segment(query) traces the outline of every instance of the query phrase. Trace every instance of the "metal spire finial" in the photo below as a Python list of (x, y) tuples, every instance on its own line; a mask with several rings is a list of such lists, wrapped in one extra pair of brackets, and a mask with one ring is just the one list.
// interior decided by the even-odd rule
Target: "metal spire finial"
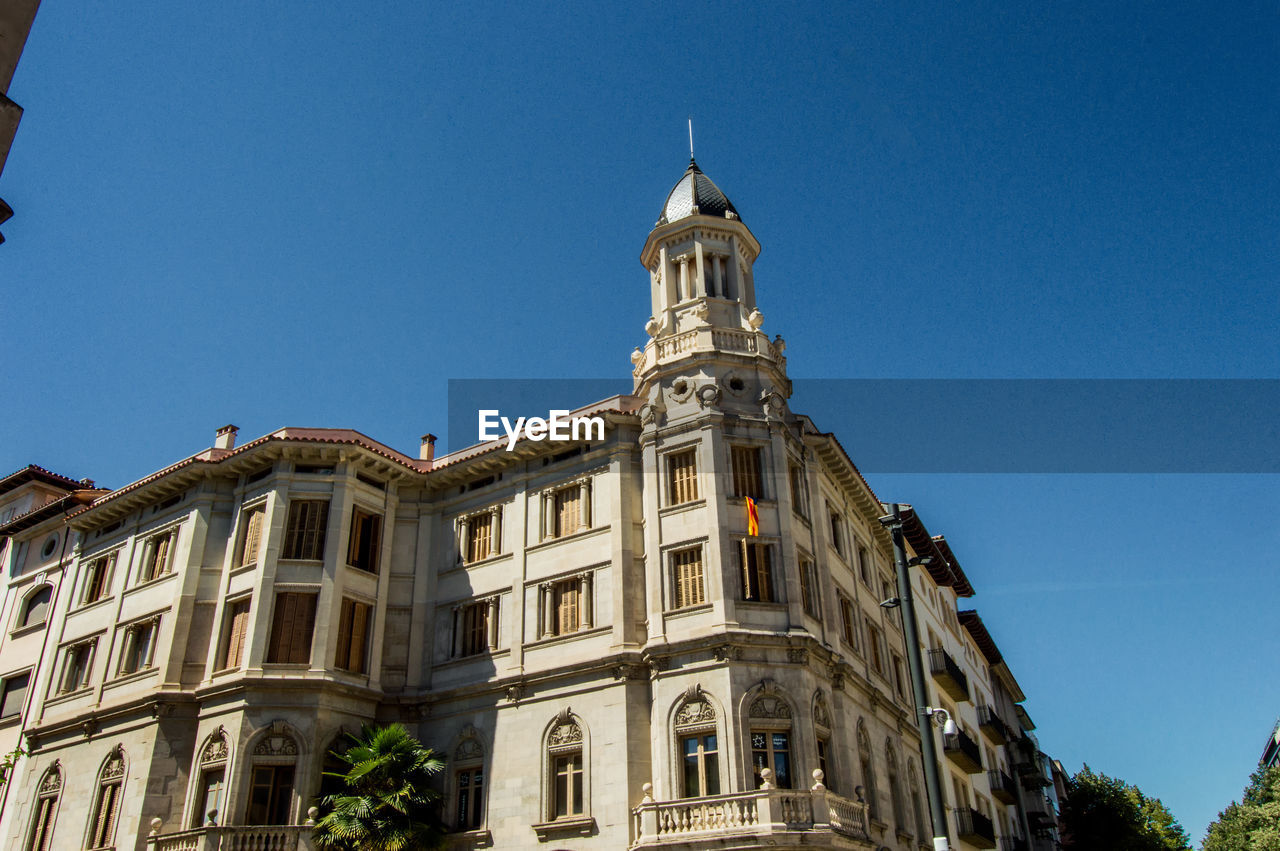
[(691, 162), (694, 158), (694, 150), (692, 126), (692, 116), (689, 116), (688, 122), (689, 138), (690, 154)]

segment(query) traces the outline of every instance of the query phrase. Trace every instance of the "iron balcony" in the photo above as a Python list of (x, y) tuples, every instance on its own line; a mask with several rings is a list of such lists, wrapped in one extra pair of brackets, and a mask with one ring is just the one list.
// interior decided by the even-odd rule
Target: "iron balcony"
[(932, 676), (945, 693), (957, 701), (969, 701), (969, 696), (967, 676), (950, 655), (943, 648), (931, 648), (929, 652), (930, 668)]
[(944, 752), (955, 764), (969, 774), (979, 773), (983, 770), (980, 747), (977, 743), (962, 730), (958, 730), (956, 734), (949, 736), (944, 736)]
[(958, 838), (972, 846), (983, 849), (996, 849), (994, 825), (988, 817), (971, 808), (963, 807), (955, 810)]
[(1012, 734), (1007, 725), (992, 706), (984, 704), (978, 707), (978, 716), (979, 726), (981, 730), (994, 745), (1004, 745), (1013, 738)]
[(1005, 804), (1014, 804), (1017, 800), (1017, 787), (1012, 777), (1003, 770), (992, 769), (987, 772), (989, 786), (993, 797)]

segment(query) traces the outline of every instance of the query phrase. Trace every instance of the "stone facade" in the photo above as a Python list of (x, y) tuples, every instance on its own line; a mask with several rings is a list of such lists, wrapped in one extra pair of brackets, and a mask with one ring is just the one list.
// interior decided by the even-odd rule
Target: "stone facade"
[[(12, 772), (0, 823), (5, 848), (236, 848), (246, 835), (289, 848), (308, 841), (309, 820), (329, 751), (364, 723), (399, 721), (449, 759), (441, 784), (444, 817), (459, 848), (932, 848), (899, 610), (880, 605), (894, 595), (891, 541), (879, 518), (887, 512), (833, 435), (790, 410), (784, 341), (763, 334), (752, 268), (761, 247), (731, 205), (693, 164), (670, 196), (641, 256), (651, 281), (649, 342), (632, 354), (634, 391), (575, 411), (606, 423), (603, 439), (482, 444), (441, 458), (428, 438), (417, 458), (349, 430), (285, 429), (237, 447), (234, 428), (220, 429), (214, 447), (58, 517), (72, 548), (51, 565), (23, 562), (8, 535), (6, 624), (38, 583), (56, 592), (40, 623), (4, 629), (7, 668), (26, 665), (32, 679), (17, 716), (1, 733), (31, 751)], [(990, 847), (1028, 834), (1017, 802), (994, 798), (986, 771), (1009, 764), (976, 707), (993, 705), (1007, 719), (1022, 696), (956, 616), (956, 594), (973, 593), (949, 550), (913, 537), (912, 554), (937, 554), (939, 569), (913, 568), (930, 650), (946, 650), (969, 678), (965, 697), (945, 703), (966, 736), (982, 743), (976, 771), (945, 758), (958, 847)], [(991, 845), (960, 808), (990, 819)]]

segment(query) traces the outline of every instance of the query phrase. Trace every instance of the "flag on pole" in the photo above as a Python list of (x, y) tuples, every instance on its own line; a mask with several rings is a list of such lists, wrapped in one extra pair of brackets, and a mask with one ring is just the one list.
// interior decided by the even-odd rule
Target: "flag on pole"
[(746, 503), (748, 519), (747, 535), (753, 537), (759, 535), (759, 518), (757, 508), (754, 500), (750, 497), (746, 497)]

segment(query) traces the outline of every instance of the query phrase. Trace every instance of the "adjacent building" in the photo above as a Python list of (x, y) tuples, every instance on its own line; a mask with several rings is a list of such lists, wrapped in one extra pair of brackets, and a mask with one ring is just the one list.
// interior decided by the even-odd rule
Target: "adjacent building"
[[(412, 457), (349, 429), (283, 429), (240, 445), (235, 427), (219, 429), (213, 447), (110, 493), (59, 477), (37, 483), (52, 508), (38, 525), (6, 522), (5, 663), (24, 681), (7, 734), (27, 747), (6, 788), (0, 842), (21, 850), (294, 847), (307, 843), (330, 754), (365, 723), (400, 722), (448, 758), (442, 809), (456, 848), (723, 849), (768, 846), (914, 850), (932, 846), (900, 610), (882, 605), (896, 590), (883, 505), (835, 437), (791, 409), (784, 340), (766, 335), (752, 268), (761, 246), (720, 189), (692, 161), (667, 198), (641, 253), (652, 295), (647, 344), (632, 354), (633, 390), (573, 412), (602, 422), (602, 436), (486, 443), (438, 458), (430, 434)], [(1017, 848), (1042, 835), (1027, 800), (1040, 781), (1017, 760), (1029, 731), (1019, 687), (978, 616), (955, 605), (974, 592), (945, 539), (931, 536), (908, 508), (911, 554), (935, 557), (914, 573), (934, 699), (961, 727), (942, 752), (952, 838), (959, 848)]]

